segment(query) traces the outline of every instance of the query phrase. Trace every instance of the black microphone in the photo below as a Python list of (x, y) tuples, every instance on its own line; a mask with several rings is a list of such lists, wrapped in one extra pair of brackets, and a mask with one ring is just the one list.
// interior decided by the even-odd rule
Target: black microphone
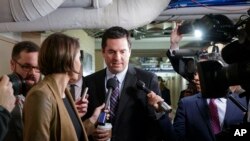
[[(140, 80), (138, 80), (136, 84), (138, 89), (140, 89), (144, 91), (145, 93), (149, 93), (152, 91), (146, 87), (144, 82)], [(163, 101), (164, 102), (160, 102), (158, 103), (162, 109), (166, 112), (168, 112), (168, 113), (172, 111), (172, 107), (167, 104), (167, 103)]]
[[(118, 88), (118, 83), (116, 79), (114, 78), (110, 78), (107, 82), (106, 86), (108, 90), (107, 96), (105, 100), (105, 108), (103, 109), (107, 110), (109, 108), (110, 102), (110, 98), (112, 93), (117, 86)], [(106, 111), (105, 113), (104, 111), (100, 113), (98, 120), (98, 124), (101, 125), (105, 125), (106, 121)]]
[(234, 98), (232, 94), (230, 96), (229, 94), (229, 99), (236, 105), (244, 112), (247, 112), (249, 110), (244, 106), (239, 102), (239, 101)]

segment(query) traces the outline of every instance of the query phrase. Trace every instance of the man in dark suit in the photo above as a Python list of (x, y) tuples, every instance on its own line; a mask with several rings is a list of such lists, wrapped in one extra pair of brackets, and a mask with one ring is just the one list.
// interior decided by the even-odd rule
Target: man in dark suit
[[(119, 87), (118, 104), (116, 109), (114, 118), (111, 117), (112, 129), (112, 134), (111, 141), (162, 141), (162, 137), (161, 132), (159, 125), (160, 124), (159, 120), (169, 120), (168, 116), (164, 116), (164, 113), (157, 113), (153, 107), (148, 104), (147, 99), (147, 94), (143, 91), (136, 88), (136, 82), (139, 80), (143, 81), (148, 88), (153, 91), (157, 94), (161, 94), (159, 88), (157, 81), (157, 77), (155, 74), (133, 67), (129, 65), (129, 60), (131, 52), (131, 44), (129, 32), (121, 27), (112, 27), (106, 30), (102, 38), (102, 54), (107, 66), (108, 67), (104, 69), (86, 77), (84, 80), (87, 87), (89, 87), (89, 102), (88, 109), (87, 113), (85, 117), (89, 117), (93, 112), (95, 108), (105, 102), (106, 94), (107, 91), (106, 86), (106, 82), (111, 78), (116, 77), (118, 81)], [(101, 131), (97, 128), (95, 133), (93, 136), (96, 140), (100, 140), (108, 136), (106, 133)], [(169, 128), (173, 126), (167, 121)]]
[[(182, 98), (179, 102), (174, 121), (174, 126), (178, 140), (195, 141), (215, 141), (216, 137), (221, 138), (230, 136), (233, 137), (233, 135), (231, 134), (226, 135), (229, 130), (233, 125), (237, 125), (244, 122), (244, 118), (245, 114), (241, 109), (230, 100), (226, 98), (217, 98), (218, 111), (219, 115), (221, 128), (221, 132), (215, 135), (212, 130), (211, 121), (208, 103), (209, 99), (202, 97), (201, 93), (195, 95), (187, 97)], [(235, 99), (239, 101), (242, 105), (246, 107), (247, 103), (246, 99), (238, 97), (240, 96), (236, 94), (232, 94)]]

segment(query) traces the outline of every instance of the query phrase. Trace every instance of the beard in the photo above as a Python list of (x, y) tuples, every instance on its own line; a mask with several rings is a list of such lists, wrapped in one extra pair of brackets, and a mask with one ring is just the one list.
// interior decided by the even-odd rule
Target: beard
[(27, 93), (37, 82), (36, 79), (34, 75), (29, 75), (25, 78), (26, 84)]

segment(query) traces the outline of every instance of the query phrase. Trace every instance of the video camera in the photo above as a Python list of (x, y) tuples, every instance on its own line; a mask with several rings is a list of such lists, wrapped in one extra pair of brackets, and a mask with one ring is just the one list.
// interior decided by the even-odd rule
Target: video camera
[(225, 15), (217, 14), (216, 15), (212, 14), (209, 14), (202, 17), (202, 18), (191, 21), (187, 21), (178, 27), (178, 34), (189, 34), (194, 32), (198, 30), (202, 32), (201, 39), (203, 40), (217, 42), (229, 42), (235, 35), (236, 28), (232, 21), (227, 17)]
[[(229, 86), (239, 85), (246, 91), (239, 96), (245, 96), (249, 106), (246, 108), (241, 106), (239, 102), (234, 99), (229, 95), (229, 99), (237, 105), (243, 112), (247, 112), (245, 122), (239, 125), (234, 125), (230, 126), (227, 130), (223, 132), (223, 138), (231, 139), (236, 129), (247, 129), (249, 132), (250, 126), (250, 107), (249, 103), (250, 99), (250, 10), (248, 10), (248, 14), (245, 19), (240, 19), (236, 24), (232, 24), (227, 17), (222, 15), (218, 16), (212, 15), (207, 15), (200, 19), (192, 23), (191, 30), (196, 26), (201, 27), (207, 31), (201, 39), (209, 41), (212, 43), (213, 47), (212, 53), (203, 52), (199, 50), (186, 50), (177, 52), (175, 53), (179, 56), (185, 55), (190, 56), (194, 56), (198, 58), (196, 64), (200, 82), (202, 96), (208, 98), (213, 98), (228, 97), (228, 92)], [(189, 26), (183, 26), (178, 30), (179, 34), (183, 34), (188, 33), (184, 31), (191, 31), (186, 29)], [(215, 43), (222, 43), (226, 46), (219, 52)], [(224, 20), (228, 22), (224, 22)]]
[(26, 83), (24, 79), (22, 79), (22, 77), (18, 74), (13, 72), (13, 73), (6, 75), (10, 78), (9, 79), (12, 83), (12, 87), (14, 91), (14, 95), (26, 94), (27, 90)]
[[(200, 79), (201, 91), (204, 97), (212, 98), (223, 97), (228, 93), (229, 86), (236, 85), (241, 85), (249, 94), (250, 86), (250, 16), (248, 15), (246, 19), (241, 19), (235, 24), (227, 17), (223, 15), (214, 15), (210, 14), (192, 22), (183, 23), (178, 29), (178, 34), (186, 34), (196, 29), (202, 30), (204, 35), (200, 39), (211, 42), (213, 46), (213, 50), (211, 53), (203, 52), (199, 50), (183, 50), (175, 53), (179, 56), (184, 55), (192, 56), (197, 56), (198, 60), (196, 63), (197, 65), (197, 69)], [(221, 54), (218, 50), (215, 43), (222, 43), (227, 45), (222, 49)], [(247, 12), (250, 13), (250, 10)]]
[[(230, 31), (236, 31), (234, 37), (236, 37), (236, 40), (233, 39), (233, 36), (231, 36), (231, 41), (221, 50), (221, 55), (223, 59), (227, 64), (223, 63), (218, 59), (197, 62), (197, 66), (200, 79), (202, 94), (206, 97), (212, 98), (220, 97), (224, 97), (227, 93), (229, 86), (236, 85), (241, 85), (246, 92), (250, 92), (250, 54), (250, 19), (249, 17), (243, 21), (241, 21), (241, 25), (236, 24)], [(243, 31), (245, 34), (242, 39), (242, 35)]]

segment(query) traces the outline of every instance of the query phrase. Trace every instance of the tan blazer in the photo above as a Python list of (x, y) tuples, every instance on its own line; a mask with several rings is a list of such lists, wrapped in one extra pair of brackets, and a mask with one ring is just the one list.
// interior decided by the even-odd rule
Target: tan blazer
[[(26, 98), (24, 106), (24, 141), (78, 141), (74, 126), (69, 115), (61, 97), (59, 93), (59, 89), (57, 85), (50, 75), (48, 75), (40, 82), (30, 90)], [(65, 92), (66, 96), (69, 100), (73, 108), (76, 113), (77, 111), (74, 105), (74, 102), (70, 94), (68, 88)], [(88, 141), (86, 129), (83, 126), (82, 122), (80, 122), (83, 130), (84, 137), (84, 141)], [(85, 121), (88, 129), (93, 129), (94, 125), (88, 122), (91, 121)], [(81, 121), (80, 117), (78, 116), (79, 121)], [(89, 134), (92, 131), (88, 130)]]

